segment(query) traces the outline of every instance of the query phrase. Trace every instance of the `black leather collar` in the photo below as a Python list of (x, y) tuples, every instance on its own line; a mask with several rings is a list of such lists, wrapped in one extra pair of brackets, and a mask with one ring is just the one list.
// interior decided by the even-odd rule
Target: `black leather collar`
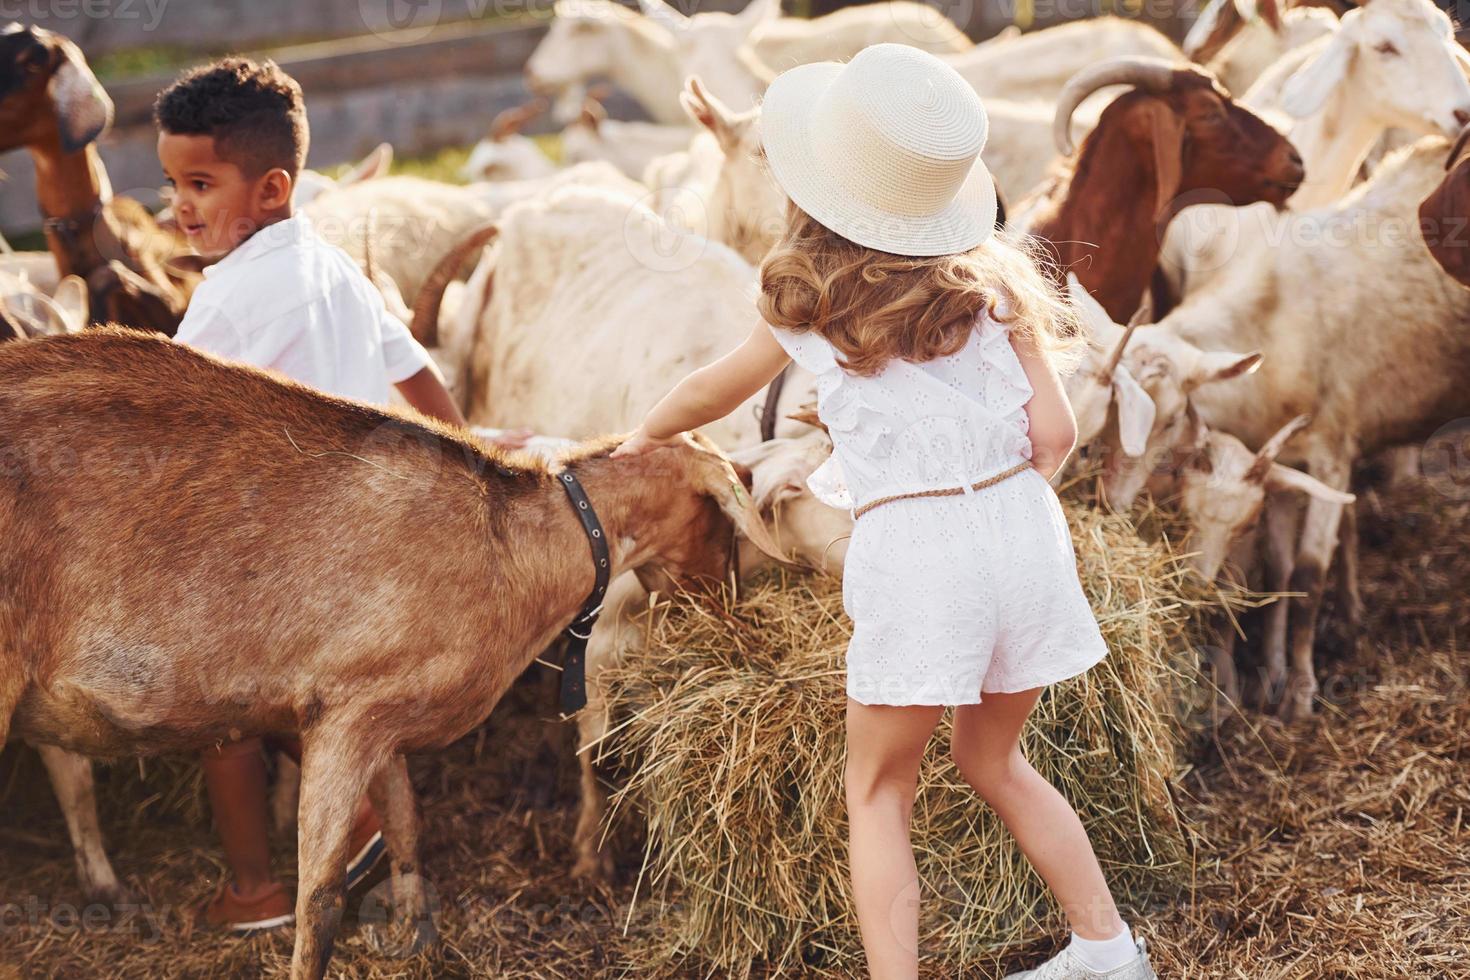
[(596, 576), (594, 588), (574, 620), (566, 629), (567, 642), (564, 656), (560, 690), (560, 710), (569, 716), (586, 705), (586, 647), (593, 627), (601, 611), (610, 575), (610, 553), (605, 534), (586, 492), (570, 471), (566, 469), (558, 475), (559, 482), (567, 494), (585, 530), (591, 547)]
[(791, 366), (787, 364), (772, 380), (767, 387), (764, 403), (759, 412), (760, 433), (762, 442), (772, 441), (775, 436), (775, 428), (778, 417), (777, 407)]

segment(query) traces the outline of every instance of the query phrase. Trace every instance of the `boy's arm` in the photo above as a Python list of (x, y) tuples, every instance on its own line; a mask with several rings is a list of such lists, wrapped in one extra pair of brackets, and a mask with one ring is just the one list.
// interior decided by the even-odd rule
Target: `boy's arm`
[(638, 430), (612, 453), (613, 457), (638, 455), (675, 442), (682, 433), (727, 416), (772, 380), (789, 361), (789, 357), (764, 321), (758, 320), (756, 326), (742, 344), (719, 359), (689, 374), (649, 411)]
[(424, 415), (461, 427), (467, 427), (467, 423), (444, 384), (436, 365), (432, 361), (411, 376), (395, 384), (396, 389), (411, 406)]
[[(421, 414), (467, 429), (468, 423), (445, 386), (442, 373), (425, 348), (412, 335), (406, 326), (384, 308), (380, 311), (385, 367), (389, 378), (406, 401)], [(492, 443), (507, 448), (523, 448), (533, 433), (526, 429), (520, 429), (485, 438)]]

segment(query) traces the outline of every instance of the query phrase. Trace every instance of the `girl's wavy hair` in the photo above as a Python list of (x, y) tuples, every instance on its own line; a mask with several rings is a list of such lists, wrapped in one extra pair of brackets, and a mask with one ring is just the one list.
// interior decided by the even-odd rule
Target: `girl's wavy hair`
[(916, 362), (955, 354), (965, 346), (982, 309), (1044, 354), (1062, 376), (1072, 373), (1085, 355), (1089, 342), (1071, 303), (1039, 266), (1045, 260), (1028, 240), (997, 230), (986, 242), (967, 252), (928, 257), (903, 256), (859, 245), (833, 232), (789, 200), (784, 233), (761, 263), (758, 311), (768, 323), (797, 332), (815, 331), (834, 346), (850, 373), (866, 376), (877, 374), (891, 357)]

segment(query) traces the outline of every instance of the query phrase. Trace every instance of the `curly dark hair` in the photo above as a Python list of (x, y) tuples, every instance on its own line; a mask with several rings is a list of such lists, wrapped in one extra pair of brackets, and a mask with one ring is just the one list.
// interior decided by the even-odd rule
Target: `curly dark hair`
[(208, 135), (214, 138), (215, 152), (253, 178), (275, 168), (283, 168), (295, 179), (304, 164), (310, 139), (301, 86), (272, 60), (256, 61), (243, 57), (229, 57), (189, 70), (159, 94), (154, 106), (154, 120), (162, 131), (177, 135)]

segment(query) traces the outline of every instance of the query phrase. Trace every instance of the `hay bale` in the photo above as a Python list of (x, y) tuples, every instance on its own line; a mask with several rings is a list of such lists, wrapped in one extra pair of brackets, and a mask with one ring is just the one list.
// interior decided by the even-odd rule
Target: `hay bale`
[[(712, 973), (736, 977), (812, 969), (850, 977), (862, 973), (862, 949), (848, 885), (843, 771), (845, 698), (843, 653), (850, 633), (836, 580), (779, 572), (746, 587), (738, 601), (679, 596), (648, 614), (648, 651), (604, 673), (614, 714), (613, 732), (598, 751), (616, 756), (632, 775), (611, 800), (610, 817), (631, 808), (648, 830), (637, 900), (661, 902), (666, 927), (630, 953), (630, 968), (649, 972), (689, 956)], [(1188, 877), (1193, 842), (1171, 798), (1169, 783), (1181, 768), (1183, 742), (1201, 706), (1196, 631), (1200, 612), (1229, 600), (1191, 579), (1166, 545), (1143, 542), (1128, 519), (1067, 503), (1084, 585), (1112, 652), (1096, 668), (1044, 692), (1022, 739), (1027, 758), (1079, 808), (1119, 903), (1135, 907), (1175, 896)], [(920, 955), (955, 968), (1060, 926), (1059, 910), (999, 819), (966, 785), (948, 757), (950, 711), (946, 713), (922, 767), (912, 831), (923, 884)]]

